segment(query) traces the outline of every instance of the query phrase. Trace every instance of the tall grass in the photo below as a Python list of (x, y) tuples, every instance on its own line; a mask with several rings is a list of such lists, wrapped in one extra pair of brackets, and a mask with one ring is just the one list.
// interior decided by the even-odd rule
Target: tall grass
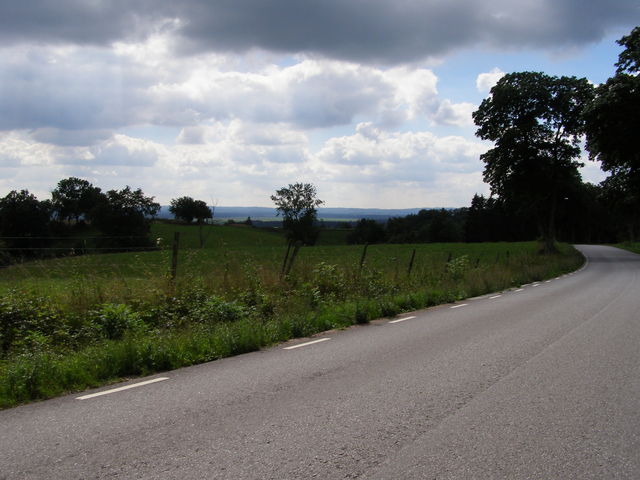
[[(285, 246), (282, 238), (275, 234), (258, 232), (260, 236), (239, 246), (222, 240), (223, 233), (240, 231), (213, 227), (220, 241), (205, 248), (186, 248), (180, 251), (178, 275), (174, 283), (169, 276), (170, 251), (71, 257), (15, 266), (0, 272), (0, 340), (5, 339), (0, 358), (0, 408), (81, 389), (126, 377), (171, 369), (255, 350), (284, 340), (369, 321), (377, 318), (504, 289), (573, 270), (582, 263), (581, 255), (565, 244), (557, 256), (539, 255), (536, 243), (392, 245), (369, 245), (364, 266), (359, 267), (363, 246), (322, 246), (302, 249), (288, 277), (279, 277)], [(415, 261), (409, 273), (409, 262), (415, 249)]]

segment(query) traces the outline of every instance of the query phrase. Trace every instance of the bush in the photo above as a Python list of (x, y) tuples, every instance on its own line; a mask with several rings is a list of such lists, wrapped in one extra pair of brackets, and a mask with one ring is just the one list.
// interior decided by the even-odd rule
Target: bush
[(123, 338), (127, 332), (136, 333), (145, 330), (145, 325), (139, 313), (133, 311), (128, 305), (120, 304), (103, 304), (97, 309), (90, 313), (92, 322), (103, 337), (114, 340)]
[(346, 292), (346, 282), (345, 275), (339, 271), (338, 266), (321, 262), (312, 270), (312, 279), (311, 283), (317, 288), (320, 298), (327, 298), (344, 299)]
[(39, 344), (43, 343), (39, 339), (55, 337), (60, 335), (65, 336), (64, 327), (64, 316), (60, 309), (51, 304), (49, 300), (43, 297), (33, 296), (13, 291), (0, 299), (0, 357), (6, 356), (13, 350), (18, 350), (24, 347), (29, 347), (31, 343)]
[(212, 324), (222, 322), (232, 322), (237, 321), (247, 316), (248, 312), (246, 308), (235, 302), (227, 302), (218, 297), (212, 296), (205, 300), (202, 304), (196, 305), (190, 313), (189, 318), (192, 322), (202, 324)]
[(453, 259), (447, 263), (446, 268), (447, 273), (449, 273), (453, 279), (458, 280), (462, 279), (469, 267), (469, 259), (468, 255), (463, 255)]

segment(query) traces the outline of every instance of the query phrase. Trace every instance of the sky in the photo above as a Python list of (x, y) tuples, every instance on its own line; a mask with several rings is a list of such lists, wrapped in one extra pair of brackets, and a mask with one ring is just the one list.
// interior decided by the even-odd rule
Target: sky
[[(543, 71), (552, 75), (576, 75), (597, 84), (612, 76), (620, 48), (615, 41), (640, 23), (640, 0), (172, 0), (29, 0), (0, 2), (0, 197), (15, 189), (26, 189), (45, 200), (60, 179), (72, 176), (86, 179), (105, 190), (138, 187), (164, 205), (174, 198), (187, 195), (219, 206), (272, 206), (269, 196), (277, 189), (295, 182), (313, 183), (326, 207), (399, 208), (468, 206), (474, 193), (490, 194), (482, 180), (482, 155), (492, 144), (477, 139), (471, 115), (505, 71)], [(585, 156), (584, 181), (599, 182), (606, 176)]]

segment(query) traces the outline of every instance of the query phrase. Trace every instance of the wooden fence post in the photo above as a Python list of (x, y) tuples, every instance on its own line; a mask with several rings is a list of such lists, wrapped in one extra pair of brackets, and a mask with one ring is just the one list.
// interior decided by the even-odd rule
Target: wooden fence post
[(293, 242), (289, 240), (285, 256), (284, 257), (280, 274), (280, 281), (284, 277), (290, 252), (291, 248)]
[(409, 277), (411, 274), (413, 267), (416, 254), (416, 249), (413, 249), (408, 268), (407, 276)]
[(285, 276), (289, 275), (302, 244), (299, 240), (298, 242), (295, 243), (294, 249), (291, 255), (291, 257), (285, 273)]
[(171, 276), (171, 281), (175, 281), (177, 274), (178, 258), (179, 244), (180, 232), (176, 231), (174, 234), (174, 239), (172, 253)]
[(369, 244), (367, 243), (365, 243), (361, 256), (359, 266), (359, 271), (358, 273), (360, 274), (364, 264)]

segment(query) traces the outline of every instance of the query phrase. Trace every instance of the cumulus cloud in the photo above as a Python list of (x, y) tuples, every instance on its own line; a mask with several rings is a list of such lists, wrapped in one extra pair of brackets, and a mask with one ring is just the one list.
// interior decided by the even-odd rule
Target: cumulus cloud
[(583, 44), (601, 39), (612, 26), (633, 26), (638, 14), (637, 0), (594, 0), (586, 3), (581, 0), (488, 0), (481, 2), (474, 0), (447, 1), (377, 0), (302, 2), (295, 0), (223, 0), (212, 2), (201, 0), (137, 0), (133, 2), (122, 0), (84, 2), (77, 0), (35, 0), (27, 3), (1, 2), (0, 7), (0, 39), (6, 44), (21, 42), (51, 42), (98, 45), (109, 45), (119, 40), (139, 40), (160, 31), (172, 31), (181, 50), (187, 53), (210, 51), (245, 52), (254, 49), (289, 53), (304, 52), (332, 58), (369, 63), (398, 64), (441, 55), (468, 46), (487, 45), (536, 46), (542, 48)]
[(178, 142), (195, 144), (203, 142), (201, 125), (209, 122), (239, 120), (256, 123), (287, 123), (302, 128), (321, 128), (350, 124), (358, 117), (366, 116), (385, 126), (397, 126), (422, 115), (436, 123), (461, 125), (468, 105), (452, 103), (438, 97), (436, 76), (430, 69), (399, 67), (383, 70), (369, 66), (334, 60), (303, 59), (289, 66), (263, 65), (254, 71), (241, 71), (224, 57), (217, 55), (182, 58), (170, 57), (164, 37), (154, 37), (144, 44), (134, 45), (119, 44), (115, 50), (71, 47), (24, 47), (2, 50), (4, 62), (0, 66), (0, 77), (8, 79), (2, 82), (0, 100), (0, 130), (32, 129), (34, 137), (40, 141), (60, 145), (87, 145), (104, 139), (111, 131), (134, 125), (167, 125), (184, 127)]
[(124, 135), (116, 135), (111, 139), (101, 143), (90, 150), (92, 156), (90, 162), (95, 165), (118, 165), (151, 167), (156, 163), (159, 155), (158, 150), (161, 148), (152, 142), (145, 140), (128, 137)]
[[(463, 206), (476, 191), (483, 191), (479, 156), (487, 147), (481, 143), (455, 136), (439, 137), (426, 131), (394, 132), (368, 122), (359, 124), (350, 135), (328, 139), (316, 150), (311, 149), (306, 135), (286, 125), (268, 125), (236, 122), (220, 123), (204, 127), (202, 144), (177, 144), (169, 146), (118, 134), (91, 147), (61, 146), (39, 143), (27, 132), (0, 136), (0, 168), (9, 172), (0, 182), (0, 190), (27, 186), (44, 199), (59, 179), (71, 176), (86, 178), (102, 188), (121, 188), (125, 184), (142, 187), (144, 191), (164, 203), (178, 195), (187, 194), (211, 201), (210, 197), (228, 204), (230, 198), (242, 199), (243, 204), (269, 205), (269, 196), (276, 188), (298, 180), (313, 181), (336, 206)], [(424, 200), (426, 191), (430, 192), (428, 205)]]
[(385, 179), (430, 182), (438, 175), (448, 173), (465, 173), (476, 171), (481, 167), (477, 157), (487, 149), (482, 143), (455, 136), (439, 137), (429, 132), (389, 132), (376, 128), (369, 123), (359, 124), (354, 135), (329, 139), (317, 155), (317, 160), (324, 165), (336, 167), (342, 172), (340, 176), (357, 181), (379, 181), (384, 183)]
[(482, 73), (477, 76), (476, 83), (477, 90), (483, 93), (488, 93), (491, 89), (506, 73), (496, 67), (491, 70), (491, 71), (486, 73)]

